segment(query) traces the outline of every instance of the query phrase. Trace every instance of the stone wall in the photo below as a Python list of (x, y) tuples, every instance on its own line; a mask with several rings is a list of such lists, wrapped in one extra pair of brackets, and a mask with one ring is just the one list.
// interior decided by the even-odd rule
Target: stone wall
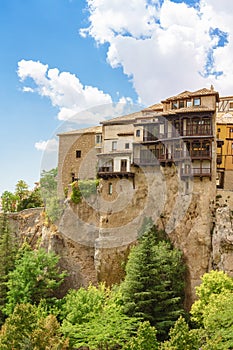
[[(82, 134), (78, 133), (63, 134), (60, 135), (59, 144), (58, 174), (58, 193), (60, 197), (64, 197), (64, 190), (72, 181), (72, 173), (75, 178), (84, 179), (96, 178), (97, 167), (97, 159), (96, 155), (100, 152), (100, 148), (96, 147), (95, 138), (96, 132), (83, 132)], [(78, 150), (82, 152), (80, 157), (76, 157), (76, 151)], [(98, 127), (92, 129), (98, 130)]]

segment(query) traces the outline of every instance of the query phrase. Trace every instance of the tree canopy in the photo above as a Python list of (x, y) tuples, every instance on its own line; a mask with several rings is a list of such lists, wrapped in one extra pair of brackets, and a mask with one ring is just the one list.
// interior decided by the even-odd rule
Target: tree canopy
[(149, 321), (156, 329), (158, 333), (158, 337), (161, 339), (165, 338), (170, 328), (175, 322), (180, 315), (184, 314), (184, 310), (182, 305), (184, 294), (184, 275), (185, 269), (181, 252), (173, 247), (172, 244), (165, 239), (165, 233), (161, 234), (155, 226), (148, 228), (139, 239), (139, 244), (131, 250), (126, 268), (126, 277), (121, 287), (125, 311), (127, 315), (138, 317), (145, 321)]
[(8, 289), (7, 294), (7, 300), (4, 311), (9, 316), (13, 311), (16, 305), (22, 303), (26, 303), (39, 304), (42, 298), (48, 300), (53, 297), (55, 289), (59, 287), (63, 281), (65, 276), (65, 272), (60, 272), (60, 271), (57, 265), (59, 257), (52, 252), (47, 253), (44, 249), (32, 250), (27, 246), (21, 248), (17, 257), (14, 270), (9, 272), (8, 276), (8, 280), (6, 284)]

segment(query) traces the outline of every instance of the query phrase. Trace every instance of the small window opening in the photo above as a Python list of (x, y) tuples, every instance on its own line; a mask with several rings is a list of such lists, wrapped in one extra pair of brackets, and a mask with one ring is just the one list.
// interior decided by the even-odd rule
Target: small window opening
[(111, 195), (112, 195), (113, 189), (112, 183), (109, 183), (108, 194)]
[(114, 152), (117, 148), (117, 141), (112, 141), (112, 149)]
[(81, 150), (76, 150), (76, 158), (81, 158)]

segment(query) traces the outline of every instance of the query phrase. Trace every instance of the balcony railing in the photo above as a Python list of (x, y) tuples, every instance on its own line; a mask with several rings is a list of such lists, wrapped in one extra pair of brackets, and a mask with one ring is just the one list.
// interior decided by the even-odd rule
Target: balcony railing
[(103, 167), (99, 167), (98, 172), (98, 173), (101, 172), (105, 173), (112, 172), (113, 172), (113, 167), (111, 166), (107, 166)]
[(176, 151), (172, 153), (167, 152), (165, 153), (153, 153), (149, 151), (148, 152), (144, 152), (140, 157), (136, 157), (134, 158), (134, 162), (135, 164), (146, 165), (155, 165), (159, 163), (160, 162), (166, 162), (177, 161), (185, 159), (193, 159), (198, 160), (207, 159), (211, 159), (211, 151), (209, 150), (191, 150), (190, 152), (182, 150), (178, 151)]
[(211, 177), (211, 169), (209, 168), (202, 168), (198, 167), (192, 168), (191, 167), (188, 169), (181, 169), (181, 176), (186, 177), (194, 176), (195, 177)]
[(200, 128), (196, 129), (189, 128), (187, 129), (182, 131), (182, 136), (211, 136), (212, 134), (212, 129), (210, 128), (202, 128), (204, 129)]
[(211, 151), (209, 150), (190, 150), (189, 153), (191, 158), (199, 159), (210, 158), (211, 158)]
[(121, 167), (120, 171), (114, 171), (114, 168), (111, 166), (102, 166), (104, 167), (99, 167), (97, 171), (97, 174), (99, 178), (105, 178), (103, 179), (114, 178), (121, 178), (123, 177), (130, 178), (134, 177), (135, 174), (133, 172), (127, 171), (126, 167)]

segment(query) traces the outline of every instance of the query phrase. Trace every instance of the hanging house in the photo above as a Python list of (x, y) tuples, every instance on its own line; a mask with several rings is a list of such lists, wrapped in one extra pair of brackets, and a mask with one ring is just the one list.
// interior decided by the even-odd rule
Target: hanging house
[(195, 92), (186, 91), (176, 96), (174, 96), (162, 101), (162, 105), (155, 105), (143, 110), (144, 118), (138, 118), (135, 123), (136, 133), (136, 139), (134, 145), (134, 164), (139, 166), (154, 165), (160, 165), (162, 166), (174, 164), (179, 165), (181, 177), (187, 177), (192, 176), (201, 178), (206, 177), (212, 178), (215, 161), (213, 156), (214, 150), (216, 111), (216, 104), (219, 100), (218, 93), (211, 89), (202, 89)]

